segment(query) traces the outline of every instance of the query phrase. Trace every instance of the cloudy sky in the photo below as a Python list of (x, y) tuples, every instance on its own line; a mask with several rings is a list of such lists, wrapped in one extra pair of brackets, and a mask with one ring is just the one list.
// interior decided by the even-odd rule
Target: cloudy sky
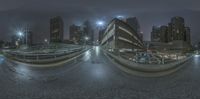
[[(65, 25), (65, 38), (68, 39), (68, 26), (73, 23), (77, 24), (81, 24), (84, 20), (89, 19), (93, 24), (97, 20), (104, 20), (108, 22), (114, 17), (118, 15), (122, 15), (127, 17), (132, 16), (137, 17), (141, 25), (141, 29), (144, 33), (144, 40), (150, 40), (150, 35), (151, 29), (153, 25), (164, 25), (169, 23), (171, 17), (176, 16), (181, 16), (185, 18), (186, 26), (192, 27), (191, 28), (193, 43), (199, 41), (200, 41), (199, 27), (200, 25), (200, 0), (0, 0), (0, 39), (6, 40), (10, 38), (10, 36), (14, 34), (19, 28), (23, 27), (23, 25), (27, 24), (31, 25), (32, 29), (34, 33), (34, 41), (39, 42), (45, 38), (49, 38), (49, 20), (52, 16), (56, 16), (58, 15), (63, 17)], [(96, 28), (94, 24), (94, 28)]]

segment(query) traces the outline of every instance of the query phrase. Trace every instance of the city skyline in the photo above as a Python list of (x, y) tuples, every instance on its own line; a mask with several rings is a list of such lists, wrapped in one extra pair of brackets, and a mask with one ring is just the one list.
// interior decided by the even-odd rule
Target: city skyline
[(200, 99), (200, 88), (199, 84), (200, 80), (200, 38), (199, 33), (200, 19), (200, 1), (194, 0), (19, 0), (0, 0), (0, 89), (0, 97), (3, 99), (92, 99), (170, 99)]
[[(64, 23), (64, 39), (70, 39), (70, 35), (69, 28), (71, 24), (73, 24), (79, 26), (83, 25), (84, 21), (80, 21), (79, 23), (73, 22), (70, 24), (65, 21), (63, 21)], [(49, 35), (49, 31), (50, 33), (49, 28), (50, 28), (49, 25), (49, 24), (46, 26), (42, 26), (47, 28), (38, 27), (42, 30), (39, 30), (35, 29), (35, 26), (33, 26), (34, 28), (33, 32), (34, 31), (39, 31), (39, 33), (44, 33), (44, 35), (40, 34), (44, 37), (43, 38), (49, 38), (50, 40)], [(143, 29), (141, 29), (141, 32), (145, 33), (144, 34), (144, 40), (146, 41), (150, 41), (151, 39), (151, 30), (152, 26), (158, 26), (158, 27), (164, 25), (168, 25), (165, 23), (157, 25), (151, 24), (153, 25), (149, 28), (151, 29), (147, 32), (143, 32)], [(94, 26), (96, 25), (95, 22), (97, 20), (93, 20), (91, 19), (92, 20), (91, 22), (93, 26), (93, 29), (95, 29), (99, 26)], [(116, 16), (112, 17), (110, 18), (112, 19), (102, 20), (106, 22), (105, 26), (107, 26), (108, 22), (114, 18), (118, 16)], [(134, 17), (136, 16), (126, 16), (125, 18), (124, 16), (124, 21), (127, 18)], [(4, 37), (3, 40), (5, 40), (10, 39), (10, 36), (6, 37), (6, 39)], [(11, 37), (13, 33), (17, 32), (18, 31), (13, 31), (13, 32), (8, 35), (11, 35)], [(17, 27), (15, 24), (15, 29), (13, 27), (13, 30), (18, 30), (17, 29)], [(185, 19), (186, 23), (185, 21), (186, 25), (188, 22), (188, 21), (189, 20)], [(96, 32), (95, 30), (95, 35), (97, 35), (98, 30), (98, 28)], [(193, 42), (198, 42), (197, 40), (193, 40), (192, 38)], [(20, 25), (22, 26), (25, 24), (19, 24), (20, 27)], [(141, 23), (140, 20), (139, 20), (138, 24), (139, 23), (140, 24)], [(36, 22), (36, 25), (40, 23), (39, 21), (37, 24)], [(192, 25), (188, 24), (189, 27)], [(34, 35), (38, 35), (38, 32), (37, 33)], [(60, 17), (63, 19), (66, 19), (62, 17)], [(141, 18), (135, 17), (138, 19), (139, 19)], [(53, 16), (50, 18), (54, 17), (56, 16)], [(169, 20), (171, 17), (168, 18), (168, 19)], [(195, 32), (191, 33), (193, 32), (190, 33), (192, 34)], [(39, 41), (42, 42), (40, 41), (44, 39), (42, 39)], [(190, 28), (193, 29), (193, 27)], [(172, 17), (174, 17), (173, 15)], [(66, 25), (67, 23), (67, 27)], [(141, 28), (143, 28), (142, 26)]]
[[(144, 1), (131, 1), (127, 0), (123, 2), (122, 1), (116, 2), (110, 2), (110, 1), (106, 3), (104, 8), (101, 8), (102, 3), (98, 1), (99, 2), (90, 1), (90, 3), (81, 5), (77, 4), (73, 1), (69, 1), (66, 3), (72, 3), (71, 7), (66, 5), (64, 1), (55, 2), (57, 1), (41, 2), (38, 8), (25, 5), (30, 3), (25, 2), (21, 5), (16, 4), (14, 8), (9, 8), (9, 6), (5, 7), (2, 6), (0, 14), (1, 20), (0, 34), (6, 36), (1, 36), (0, 39), (9, 39), (11, 35), (15, 33), (15, 29), (17, 25), (29, 23), (34, 27), (33, 31), (35, 36), (33, 37), (35, 42), (37, 38), (39, 43), (46, 37), (44, 36), (49, 37), (49, 27), (48, 23), (50, 18), (54, 16), (62, 16), (65, 24), (64, 27), (64, 37), (65, 39), (69, 38), (69, 30), (68, 28), (70, 24), (76, 24), (78, 25), (84, 21), (90, 19), (94, 25), (96, 20), (104, 20), (108, 23), (112, 18), (119, 15), (127, 17), (137, 17), (139, 22), (141, 26), (141, 30), (144, 34), (144, 40), (150, 40), (150, 34), (152, 25), (161, 25), (167, 23), (170, 18), (174, 16), (181, 16), (185, 18), (186, 22), (191, 29), (191, 35), (193, 44), (197, 42), (200, 37), (194, 35), (198, 35), (198, 28), (199, 24), (196, 20), (200, 15), (200, 13), (197, 6), (195, 6), (198, 2), (198, 1), (190, 3), (191, 2), (178, 0), (176, 1), (164, 1), (162, 2), (157, 0), (151, 1), (148, 6)], [(46, 3), (48, 5), (56, 5), (48, 10), (46, 6), (42, 6)], [(169, 8), (164, 4), (171, 4), (176, 4)], [(113, 3), (117, 6), (112, 7), (112, 8), (108, 6)], [(135, 3), (132, 5), (134, 7), (130, 6), (129, 2)], [(154, 6), (159, 4), (163, 6), (155, 7)], [(140, 4), (142, 6), (136, 6), (136, 4)], [(179, 3), (184, 1), (184, 4)], [(125, 7), (124, 4), (129, 4)], [(87, 7), (82, 6), (87, 4)], [(37, 1), (31, 3), (35, 4)], [(59, 11), (55, 11), (55, 7), (57, 10)], [(120, 5), (120, 3), (123, 4), (124, 5)], [(150, 7), (149, 9), (145, 7)], [(87, 9), (89, 8), (94, 10)], [(38, 34), (40, 37), (38, 38)]]

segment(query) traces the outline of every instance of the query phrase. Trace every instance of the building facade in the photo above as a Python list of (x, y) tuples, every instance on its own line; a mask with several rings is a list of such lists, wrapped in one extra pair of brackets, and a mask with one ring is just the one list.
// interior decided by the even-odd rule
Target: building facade
[(24, 45), (31, 46), (33, 45), (33, 33), (30, 27), (28, 26), (29, 25), (25, 26), (25, 28), (21, 30), (22, 35), (21, 36), (17, 35), (12, 35), (11, 38), (11, 45), (14, 46)]
[(77, 44), (83, 43), (82, 42), (83, 36), (83, 32), (81, 26), (77, 26), (73, 24), (74, 25), (71, 25), (69, 29), (70, 35), (70, 40)]
[(143, 40), (143, 34), (141, 33), (140, 26), (138, 19), (135, 17), (131, 17), (127, 18), (125, 22), (129, 25), (130, 25), (130, 27), (134, 29), (137, 34), (138, 32), (139, 37)]
[(126, 50), (143, 49), (144, 47), (143, 43), (142, 41), (138, 34), (135, 31), (135, 30), (126, 23), (123, 21), (116, 18), (114, 19), (113, 19), (107, 27), (105, 31), (104, 32), (103, 37), (101, 42), (101, 46), (105, 49), (114, 50)]
[(154, 42), (160, 42), (161, 40), (161, 38), (160, 27), (154, 26), (152, 28), (151, 37), (151, 41)]
[(191, 44), (190, 33), (190, 28), (185, 26), (184, 18), (180, 17), (173, 17), (172, 19), (171, 17), (171, 22), (167, 25), (169, 26), (164, 26), (164, 25), (159, 27), (153, 26), (151, 34), (151, 41), (154, 42), (161, 42), (165, 43), (177, 41), (183, 41), (189, 43), (187, 44)]
[(160, 32), (159, 30), (160, 34), (160, 41), (166, 43), (168, 42), (167, 36), (168, 34), (168, 27), (163, 25), (163, 26), (160, 27)]
[(185, 27), (185, 41), (189, 44), (191, 44), (191, 37), (190, 32), (191, 34), (190, 29), (189, 27)]
[(99, 29), (99, 39), (98, 37), (99, 41), (100, 42), (101, 42), (103, 38), (103, 35), (105, 31), (105, 29), (101, 29), (100, 31)]
[(24, 44), (29, 45), (27, 46), (31, 46), (33, 43), (33, 33), (30, 28), (26, 28), (28, 29), (25, 29), (24, 38)]
[(64, 28), (64, 24), (62, 18), (59, 16), (57, 16), (50, 19), (50, 42), (62, 42), (63, 40), (63, 38), (64, 34), (63, 36), (64, 30), (63, 26)]
[(92, 28), (92, 23), (91, 25), (90, 20), (89, 22), (88, 20), (84, 22), (83, 27), (83, 35), (84, 37), (88, 37), (89, 38), (86, 42), (87, 44), (92, 45), (93, 45), (94, 39), (94, 30)]
[(137, 33), (140, 33), (140, 27), (138, 19), (135, 17), (130, 17), (126, 19), (126, 22), (129, 26), (130, 24), (130, 27), (134, 29)]
[(171, 19), (171, 23), (172, 27), (171, 25), (172, 29), (171, 31), (172, 35), (172, 40), (184, 40), (185, 36), (184, 38), (185, 34), (185, 28), (184, 19), (181, 17), (174, 17)]

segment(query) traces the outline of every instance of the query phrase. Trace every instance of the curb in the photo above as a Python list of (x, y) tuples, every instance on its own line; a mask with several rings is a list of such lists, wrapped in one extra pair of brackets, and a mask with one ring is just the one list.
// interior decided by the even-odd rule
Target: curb
[(125, 72), (129, 74), (130, 74), (143, 77), (157, 77), (164, 76), (168, 75), (177, 71), (183, 67), (181, 64), (183, 64), (189, 60), (191, 59), (191, 57), (189, 58), (185, 61), (179, 64), (178, 66), (176, 65), (172, 66), (175, 68), (172, 68), (164, 70), (153, 72), (149, 72), (142, 70), (140, 70), (132, 68), (127, 68), (129, 67), (124, 65), (126, 64), (121, 63), (107, 54), (108, 53), (104, 52), (105, 56), (114, 64), (120, 69)]

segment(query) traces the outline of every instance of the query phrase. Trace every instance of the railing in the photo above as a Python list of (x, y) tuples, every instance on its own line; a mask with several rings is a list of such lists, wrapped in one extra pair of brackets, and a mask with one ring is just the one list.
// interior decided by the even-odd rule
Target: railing
[(13, 51), (9, 51), (4, 54), (8, 57), (8, 58), (22, 62), (29, 63), (34, 63), (38, 64), (43, 63), (50, 63), (54, 62), (59, 61), (70, 58), (77, 55), (82, 53), (87, 50), (89, 49), (85, 47), (77, 47), (77, 48), (61, 49), (56, 50), (53, 52), (41, 53), (29, 52)]

